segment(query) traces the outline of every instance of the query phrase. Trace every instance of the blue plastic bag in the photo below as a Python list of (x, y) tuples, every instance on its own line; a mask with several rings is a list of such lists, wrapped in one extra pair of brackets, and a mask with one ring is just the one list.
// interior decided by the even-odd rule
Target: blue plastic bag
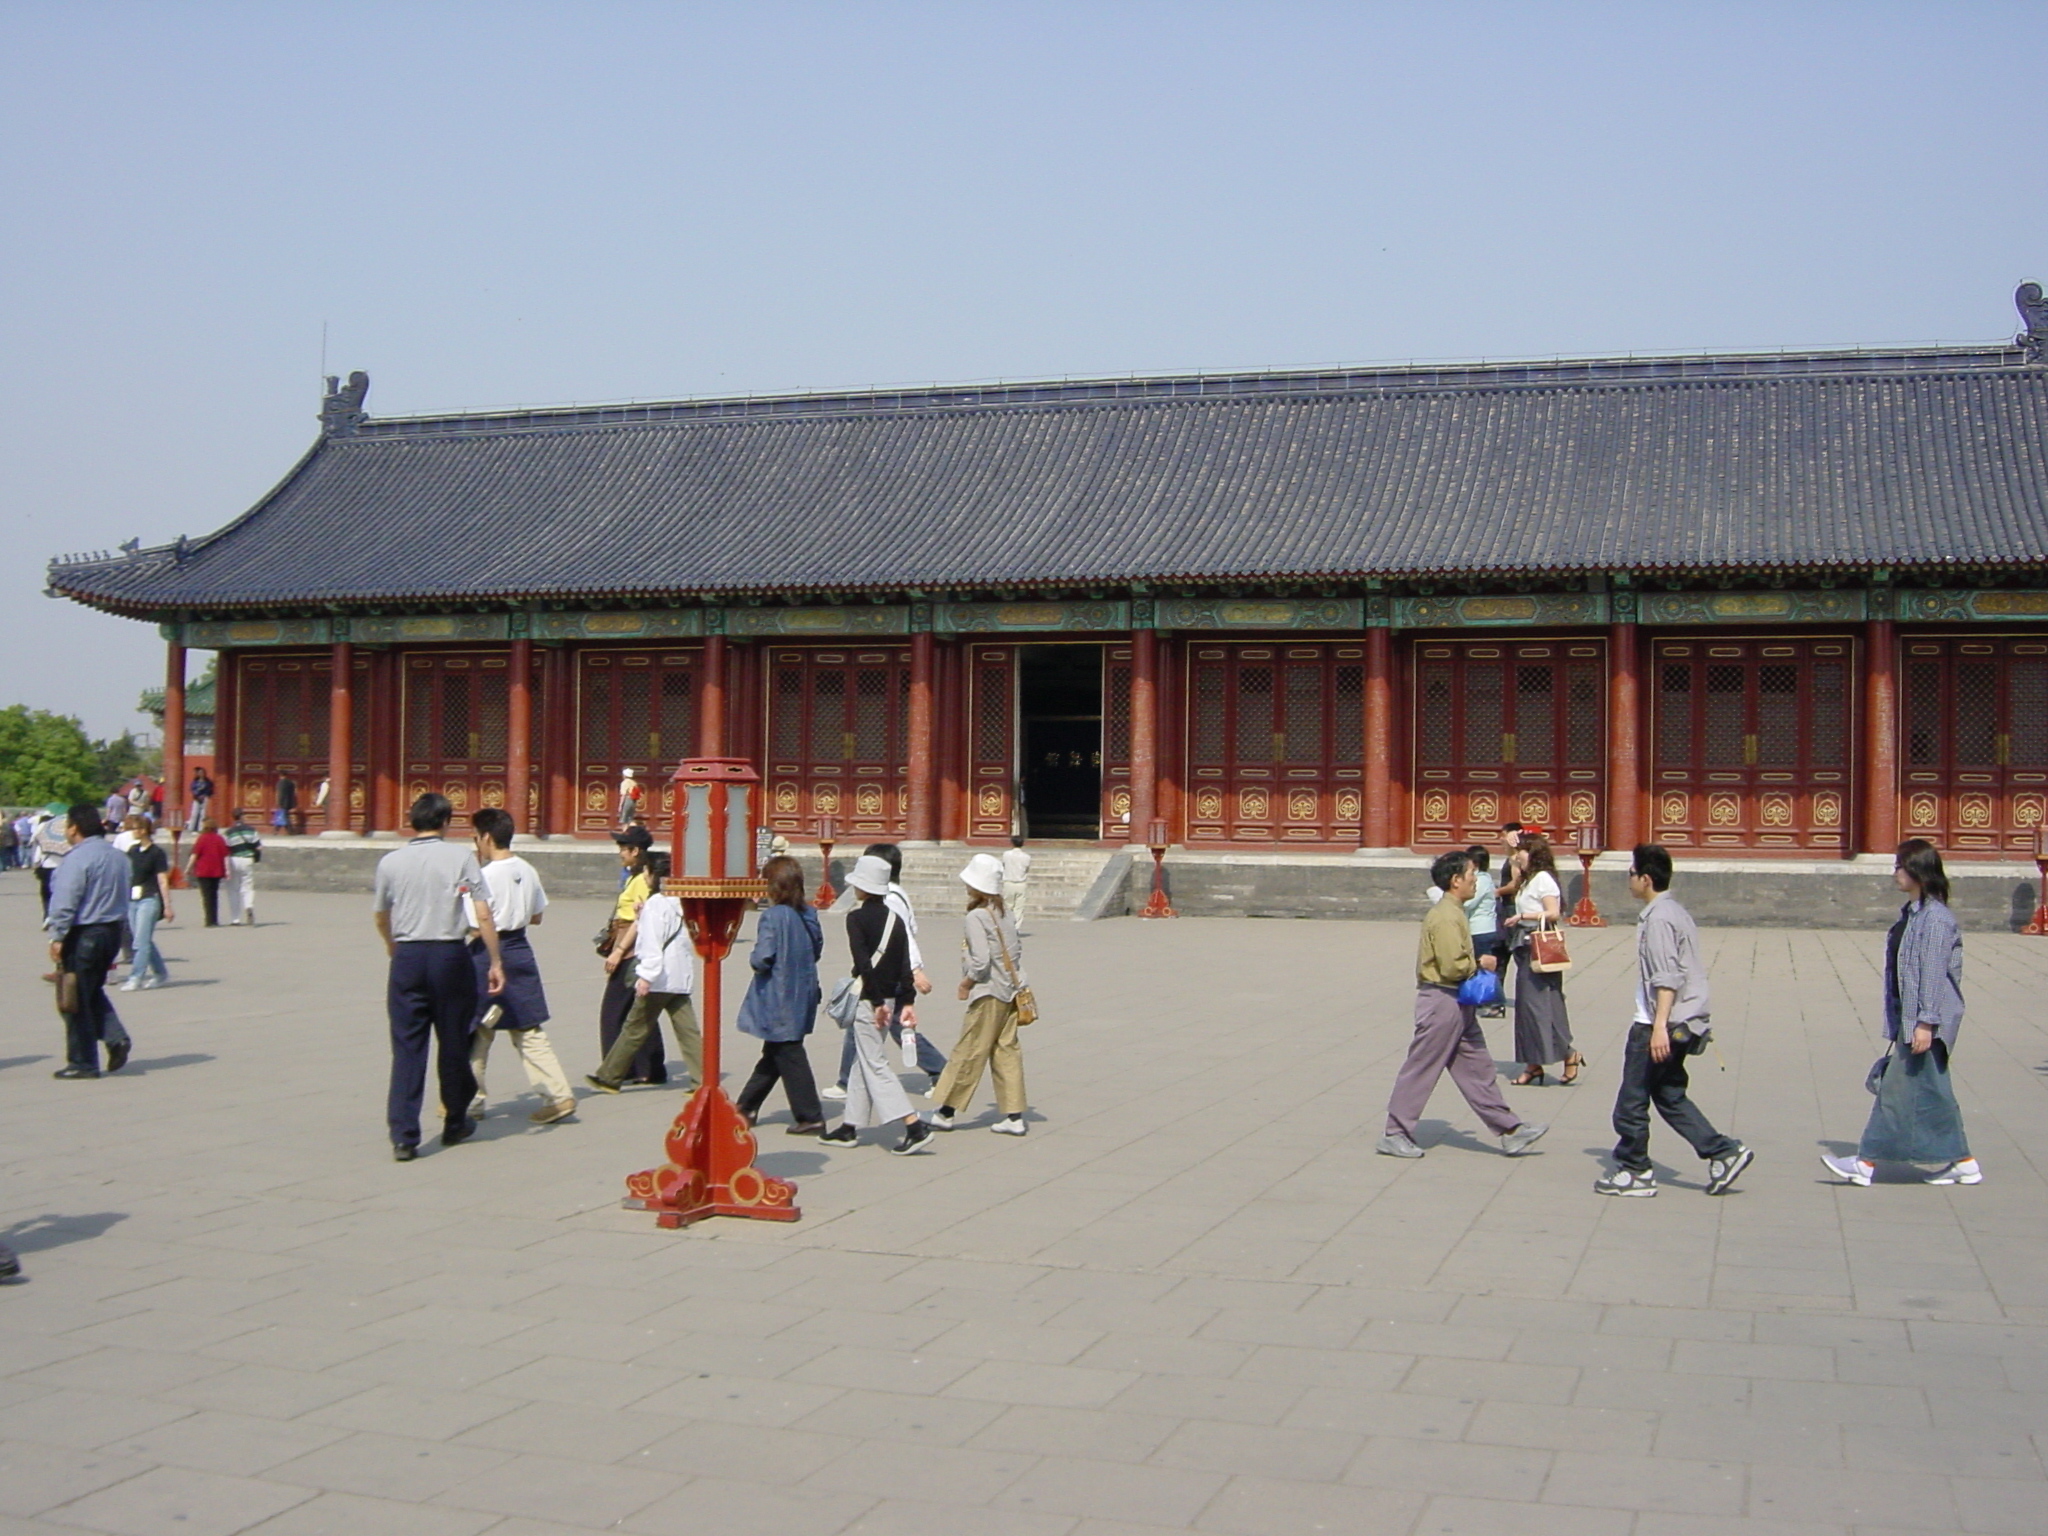
[(1489, 1006), (1500, 1002), (1503, 994), (1498, 974), (1492, 970), (1482, 969), (1461, 985), (1458, 992), (1458, 1001), (1462, 1006), (1480, 1007)]

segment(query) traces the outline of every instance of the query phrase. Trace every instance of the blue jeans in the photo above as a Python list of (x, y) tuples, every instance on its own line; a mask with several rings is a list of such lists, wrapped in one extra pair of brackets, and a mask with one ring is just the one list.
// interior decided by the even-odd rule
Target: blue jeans
[(130, 902), (128, 920), (133, 942), (134, 954), (130, 977), (139, 977), (152, 973), (161, 981), (168, 981), (168, 970), (154, 943), (153, 934), (162, 912), (161, 897), (148, 897)]

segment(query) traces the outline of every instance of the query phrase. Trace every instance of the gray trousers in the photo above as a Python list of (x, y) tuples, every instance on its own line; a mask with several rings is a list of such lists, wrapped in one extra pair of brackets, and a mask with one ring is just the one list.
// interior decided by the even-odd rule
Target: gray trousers
[(1522, 1123), (1500, 1094), (1493, 1059), (1473, 1009), (1460, 1006), (1455, 991), (1425, 986), (1417, 990), (1414, 1032), (1406, 1059), (1397, 1075), (1387, 1111), (1386, 1132), (1411, 1138), (1439, 1078), (1446, 1070), (1469, 1105), (1491, 1133), (1504, 1136)]

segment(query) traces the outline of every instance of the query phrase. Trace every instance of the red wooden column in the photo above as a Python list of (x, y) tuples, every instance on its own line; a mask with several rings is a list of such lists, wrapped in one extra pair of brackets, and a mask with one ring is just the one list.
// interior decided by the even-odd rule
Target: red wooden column
[(1890, 855), (1898, 844), (1898, 772), (1897, 751), (1898, 729), (1895, 672), (1896, 637), (1894, 621), (1874, 618), (1865, 624), (1865, 695), (1863, 755), (1863, 852)]
[(332, 643), (330, 667), (328, 793), (326, 808), (326, 830), (347, 833), (350, 829), (349, 801), (352, 764), (352, 728), (353, 650), (349, 640), (337, 640)]
[(372, 653), (370, 675), (370, 738), (367, 760), (371, 791), (368, 801), (370, 831), (396, 831), (403, 820), (400, 802), (402, 781), (401, 770), (400, 674), (398, 654), (388, 648)]
[(1614, 848), (1631, 850), (1642, 840), (1641, 815), (1645, 782), (1641, 761), (1639, 651), (1636, 625), (1632, 617), (1610, 624), (1608, 649), (1609, 685), (1608, 712), (1607, 812), (1608, 843)]
[(703, 678), (698, 695), (698, 730), (697, 757), (724, 757), (726, 736), (726, 643), (723, 633), (713, 633), (706, 637), (703, 659)]
[(908, 707), (908, 778), (907, 841), (928, 843), (936, 840), (937, 769), (935, 731), (935, 640), (928, 628), (911, 635), (911, 665)]
[(239, 653), (222, 651), (216, 654), (215, 768), (216, 794), (209, 811), (223, 828), (231, 817), (233, 808), (240, 803), (241, 788), (239, 766), (238, 714)]
[(529, 638), (511, 640), (508, 664), (508, 692), (505, 808), (515, 819), (515, 824), (527, 822), (529, 791), (532, 780), (531, 739), (533, 702), (531, 680), (532, 644)]
[(961, 645), (949, 639), (938, 644), (936, 658), (937, 686), (937, 822), (939, 839), (947, 843), (963, 839), (965, 828), (965, 803), (962, 791), (967, 728), (962, 687), (963, 661)]
[(1130, 707), (1131, 711), (1131, 814), (1127, 841), (1132, 845), (1143, 845), (1149, 836), (1151, 823), (1157, 814), (1159, 765), (1158, 742), (1158, 647), (1156, 630), (1148, 627), (1133, 630)]
[(1156, 816), (1166, 822), (1169, 842), (1185, 842), (1185, 792), (1182, 780), (1185, 758), (1184, 684), (1183, 680), (1184, 646), (1169, 635), (1158, 636), (1158, 731), (1157, 750), (1159, 766)]
[(1382, 624), (1366, 630), (1366, 662), (1363, 692), (1363, 769), (1364, 801), (1361, 841), (1366, 848), (1386, 848), (1393, 845), (1393, 814), (1391, 780), (1391, 756), (1393, 749), (1392, 699), (1393, 687), (1390, 630)]
[(161, 776), (166, 820), (173, 829), (184, 826), (188, 801), (184, 758), (187, 654), (183, 643), (171, 642), (167, 646)]
[(571, 836), (576, 830), (573, 671), (571, 654), (566, 646), (551, 645), (544, 648), (542, 695), (543, 806), (542, 829), (548, 836)]

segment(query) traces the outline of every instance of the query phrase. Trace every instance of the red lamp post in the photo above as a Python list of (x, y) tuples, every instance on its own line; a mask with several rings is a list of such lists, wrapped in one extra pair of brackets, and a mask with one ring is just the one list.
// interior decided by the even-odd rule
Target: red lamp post
[(1598, 825), (1588, 821), (1576, 829), (1578, 856), (1582, 866), (1582, 894), (1568, 920), (1568, 925), (1576, 927), (1607, 927), (1606, 921), (1600, 914), (1592, 894), (1592, 875), (1593, 865), (1600, 851), (1601, 840)]
[(2048, 822), (2044, 822), (2037, 830), (2035, 860), (2037, 867), (2037, 906), (2031, 921), (2023, 927), (2022, 932), (2029, 935), (2048, 935)]
[(1163, 880), (1163, 859), (1168, 843), (1167, 825), (1164, 819), (1152, 819), (1149, 823), (1148, 846), (1154, 861), (1154, 879), (1150, 898), (1140, 914), (1141, 918), (1176, 918), (1178, 914), (1168, 901)]
[(836, 841), (836, 818), (829, 816), (819, 817), (818, 836), (821, 852), (821, 883), (813, 900), (813, 907), (820, 910), (828, 909), (836, 902), (838, 893), (834, 890), (830, 878), (831, 853)]
[(627, 1177), (625, 1208), (655, 1211), (660, 1228), (677, 1228), (714, 1215), (785, 1221), (798, 1220), (794, 1183), (763, 1174), (754, 1164), (756, 1145), (751, 1129), (722, 1089), (720, 1067), (721, 964), (730, 949), (746, 910), (763, 892), (759, 875), (750, 874), (759, 797), (759, 775), (745, 759), (686, 759), (672, 776), (676, 791), (671, 873), (663, 892), (680, 898), (700, 963), (698, 1011), (703, 1035), (703, 1080), (668, 1131), (665, 1164)]

